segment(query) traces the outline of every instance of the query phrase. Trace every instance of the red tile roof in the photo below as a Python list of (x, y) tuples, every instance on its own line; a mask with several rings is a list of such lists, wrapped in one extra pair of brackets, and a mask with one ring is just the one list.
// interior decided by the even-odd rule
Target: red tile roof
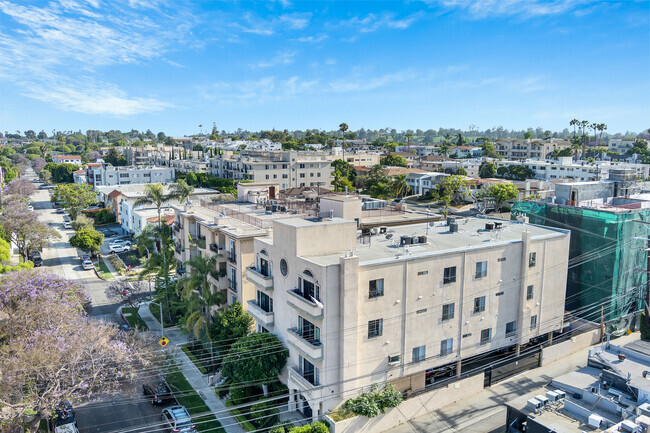
[[(161, 218), (164, 223), (165, 224), (169, 226), (173, 223), (175, 219), (175, 215), (163, 215)], [(147, 221), (153, 223), (157, 223), (158, 221), (158, 217), (150, 217), (152, 218), (147, 218)]]
[(119, 191), (117, 190), (113, 190), (109, 195), (109, 197), (114, 199), (118, 197), (123, 194)]
[(53, 158), (64, 159), (81, 159), (81, 156), (77, 155), (54, 155)]

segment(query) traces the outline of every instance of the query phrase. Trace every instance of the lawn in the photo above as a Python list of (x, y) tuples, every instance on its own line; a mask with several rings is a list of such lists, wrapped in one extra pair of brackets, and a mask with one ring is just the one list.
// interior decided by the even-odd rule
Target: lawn
[(138, 309), (131, 307), (122, 307), (122, 312), (131, 327), (136, 328), (136, 327), (140, 330), (144, 331), (148, 330), (148, 326), (141, 318), (138, 313)]
[(103, 259), (99, 259), (99, 266), (98, 273), (99, 271), (101, 277), (105, 279), (110, 279), (115, 278), (109, 270), (106, 264), (104, 263)]
[(213, 414), (200, 416), (195, 416), (207, 412), (211, 412), (201, 397), (194, 390), (178, 368), (174, 366), (167, 375), (167, 381), (176, 396), (178, 403), (186, 408), (192, 416), (193, 421), (196, 425), (196, 429), (200, 432), (225, 433), (220, 423)]

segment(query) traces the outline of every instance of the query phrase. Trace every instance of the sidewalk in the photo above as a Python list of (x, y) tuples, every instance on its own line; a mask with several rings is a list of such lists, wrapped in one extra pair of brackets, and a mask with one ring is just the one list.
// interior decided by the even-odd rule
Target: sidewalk
[[(505, 403), (544, 386), (550, 383), (553, 378), (563, 375), (587, 365), (587, 354), (591, 347), (571, 354), (548, 365), (525, 372), (485, 389), (474, 397), (460, 403), (454, 404), (435, 411), (430, 412), (428, 416), (420, 417), (386, 431), (390, 433), (438, 432), (451, 433), (483, 433), (505, 431), (506, 413)], [(639, 339), (639, 332), (612, 340), (612, 344), (621, 345)]]
[[(224, 401), (218, 398), (213, 387), (208, 385), (205, 378), (195, 365), (179, 347), (188, 342), (188, 336), (183, 334), (177, 327), (164, 328), (164, 336), (170, 340), (169, 346), (175, 346), (173, 354), (175, 360), (187, 380), (197, 393), (202, 397), (206, 404), (215, 415), (224, 428), (227, 433), (244, 433), (244, 429), (239, 424), (237, 420), (231, 416), (226, 407)], [(161, 328), (160, 324), (156, 318), (152, 315), (149, 308), (149, 304), (144, 304), (139, 309), (140, 316), (144, 320), (151, 331), (159, 333)]]

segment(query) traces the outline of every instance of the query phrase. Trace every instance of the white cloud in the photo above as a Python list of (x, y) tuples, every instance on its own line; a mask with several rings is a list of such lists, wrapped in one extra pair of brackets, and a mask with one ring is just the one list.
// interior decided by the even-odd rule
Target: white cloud
[(100, 68), (122, 64), (136, 64), (152, 60), (160, 60), (175, 64), (163, 56), (172, 46), (179, 43), (193, 23), (191, 18), (178, 20), (186, 15), (182, 8), (176, 8), (177, 16), (173, 18), (162, 9), (148, 12), (144, 15), (132, 8), (163, 4), (158, 0), (125, 0), (106, 2), (95, 0), (58, 0), (37, 6), (9, 0), (0, 0), (0, 21), (5, 23), (0, 34), (0, 76), (7, 82), (11, 82), (26, 96), (52, 104), (63, 109), (94, 114), (109, 114), (119, 116), (160, 110), (170, 105), (154, 98), (130, 96), (113, 84), (99, 80), (95, 83), (91, 77), (98, 76)]
[(260, 68), (264, 68), (269, 67), (280, 65), (287, 65), (292, 64), (294, 60), (295, 52), (291, 52), (287, 51), (288, 52), (282, 52), (277, 54), (273, 57), (267, 60), (258, 63), (252, 66)]
[(298, 42), (309, 43), (318, 43), (328, 39), (328, 35), (324, 34), (322, 34), (318, 36), (312, 36), (300, 37), (296, 39)]
[(425, 0), (427, 3), (440, 5), (446, 8), (453, 9), (460, 9), (465, 10), (473, 19), (482, 19), (497, 16), (519, 16), (523, 18), (528, 18), (564, 14), (572, 11), (584, 4), (592, 2), (591, 0)]
[(297, 76), (281, 79), (272, 76), (268, 76), (254, 80), (242, 81), (238, 82), (232, 81), (220, 81), (199, 90), (200, 93), (209, 99), (218, 99), (226, 103), (239, 104), (259, 104), (289, 99), (302, 96), (313, 91), (318, 85), (318, 80), (304, 80)]
[(328, 65), (335, 65), (337, 62), (337, 60), (332, 58), (329, 58), (325, 60), (325, 64)]
[(336, 93), (343, 92), (360, 92), (374, 90), (388, 86), (393, 85), (418, 78), (421, 78), (421, 74), (410, 70), (405, 70), (374, 77), (365, 76), (351, 79), (345, 79), (335, 80), (328, 83), (328, 87), (331, 91)]
[(394, 13), (371, 14), (364, 17), (355, 17), (341, 22), (342, 25), (350, 27), (357, 30), (362, 33), (370, 33), (384, 28), (395, 29), (407, 29), (416, 21), (421, 17), (420, 13), (412, 15), (406, 18), (397, 19)]
[(279, 32), (286, 31), (287, 28), (293, 30), (300, 30), (305, 28), (309, 25), (311, 18), (311, 13), (296, 13), (284, 14), (268, 19), (261, 18), (250, 13), (244, 14), (242, 22), (236, 22), (231, 25), (246, 33), (250, 33), (265, 36), (269, 36)]

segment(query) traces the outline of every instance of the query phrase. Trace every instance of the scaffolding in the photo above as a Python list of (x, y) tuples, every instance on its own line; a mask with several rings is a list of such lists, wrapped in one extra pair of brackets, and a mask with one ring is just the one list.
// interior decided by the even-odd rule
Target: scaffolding
[(511, 219), (515, 219), (519, 216), (527, 216), (529, 223), (571, 230), (566, 297), (566, 309), (577, 312), (579, 316), (596, 322), (600, 321), (602, 304), (605, 320), (610, 322), (610, 329), (624, 329), (629, 325), (630, 313), (640, 310), (647, 277), (647, 240), (648, 236), (645, 225), (637, 221), (650, 221), (650, 210), (615, 207), (590, 208), (535, 202), (518, 202), (511, 208)]

